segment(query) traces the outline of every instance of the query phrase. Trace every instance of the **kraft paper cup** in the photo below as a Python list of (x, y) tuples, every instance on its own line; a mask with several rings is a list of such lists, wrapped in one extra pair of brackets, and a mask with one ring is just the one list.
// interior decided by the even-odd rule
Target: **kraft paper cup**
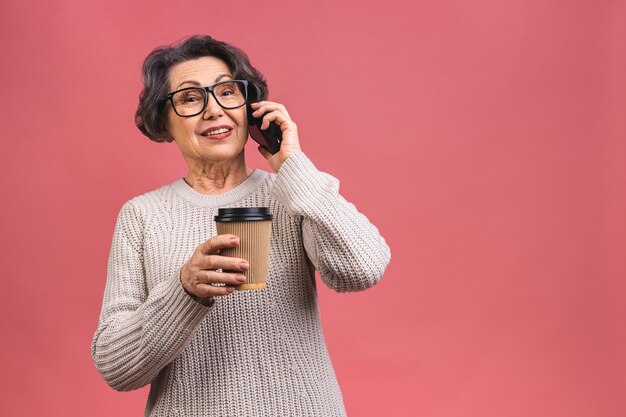
[(234, 287), (238, 290), (250, 290), (266, 288), (269, 260), (269, 254), (271, 234), (271, 223), (272, 217), (267, 207), (246, 207), (242, 208), (220, 208), (215, 219), (218, 234), (232, 234), (238, 236), (240, 240), (240, 246), (220, 250), (220, 255), (241, 258), (247, 260), (250, 266), (249, 270), (242, 272), (246, 279), (245, 283)]

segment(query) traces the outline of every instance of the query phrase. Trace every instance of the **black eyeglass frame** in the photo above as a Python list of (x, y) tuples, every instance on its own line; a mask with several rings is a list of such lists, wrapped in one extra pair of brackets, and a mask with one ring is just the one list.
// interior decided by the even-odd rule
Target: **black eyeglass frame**
[[(188, 87), (169, 93), (164, 100), (170, 102), (175, 113), (180, 117), (193, 117), (205, 111), (208, 104), (208, 92), (212, 95), (219, 106), (225, 109), (235, 109), (244, 106), (248, 101), (248, 80), (233, 80), (229, 79), (229, 80), (222, 81), (210, 86), (202, 87)], [(189, 90), (193, 90), (196, 89), (205, 90), (204, 98), (204, 102), (201, 110), (194, 114), (186, 115), (180, 115), (177, 111), (173, 101), (173, 96), (178, 93)], [(245, 99), (242, 104), (234, 107), (227, 107), (221, 104), (220, 100), (215, 96), (214, 89), (218, 86), (231, 82), (241, 82), (244, 86), (244, 95)]]

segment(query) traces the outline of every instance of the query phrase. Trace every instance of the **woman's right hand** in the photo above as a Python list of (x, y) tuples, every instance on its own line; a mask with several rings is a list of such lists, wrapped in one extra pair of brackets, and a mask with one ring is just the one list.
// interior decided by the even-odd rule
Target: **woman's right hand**
[[(245, 277), (239, 272), (247, 270), (249, 266), (248, 262), (243, 259), (223, 256), (219, 254), (221, 249), (239, 246), (239, 237), (229, 234), (215, 236), (198, 246), (191, 257), (183, 266), (180, 271), (180, 279), (184, 289), (189, 294), (201, 300), (217, 296), (225, 296), (230, 294), (235, 290), (234, 286), (244, 283)], [(217, 270), (230, 271), (223, 272)]]

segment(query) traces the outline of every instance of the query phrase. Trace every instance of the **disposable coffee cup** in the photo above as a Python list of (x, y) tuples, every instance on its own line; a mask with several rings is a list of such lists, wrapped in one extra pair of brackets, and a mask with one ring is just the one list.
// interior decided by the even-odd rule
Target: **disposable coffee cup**
[(269, 260), (272, 216), (267, 207), (245, 207), (241, 208), (220, 208), (215, 219), (218, 234), (232, 234), (239, 237), (240, 243), (237, 247), (219, 250), (222, 256), (236, 257), (247, 260), (250, 266), (249, 270), (242, 272), (246, 279), (245, 283), (234, 287), (238, 290), (250, 290), (266, 288)]

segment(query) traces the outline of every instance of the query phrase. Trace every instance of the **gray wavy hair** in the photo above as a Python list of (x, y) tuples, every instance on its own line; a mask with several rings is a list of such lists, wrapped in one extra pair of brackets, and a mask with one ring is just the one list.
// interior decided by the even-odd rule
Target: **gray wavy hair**
[(234, 79), (248, 80), (248, 101), (261, 101), (266, 99), (268, 94), (267, 84), (262, 74), (250, 64), (249, 58), (242, 50), (225, 42), (219, 41), (209, 36), (196, 35), (184, 39), (176, 44), (157, 47), (146, 57), (142, 67), (143, 88), (139, 97), (139, 103), (135, 116), (135, 122), (140, 131), (150, 139), (156, 142), (169, 142), (173, 140), (167, 130), (166, 122), (168, 109), (166, 97), (169, 87), (168, 73), (171, 68), (179, 63), (207, 56), (215, 57), (224, 61), (230, 69)]

